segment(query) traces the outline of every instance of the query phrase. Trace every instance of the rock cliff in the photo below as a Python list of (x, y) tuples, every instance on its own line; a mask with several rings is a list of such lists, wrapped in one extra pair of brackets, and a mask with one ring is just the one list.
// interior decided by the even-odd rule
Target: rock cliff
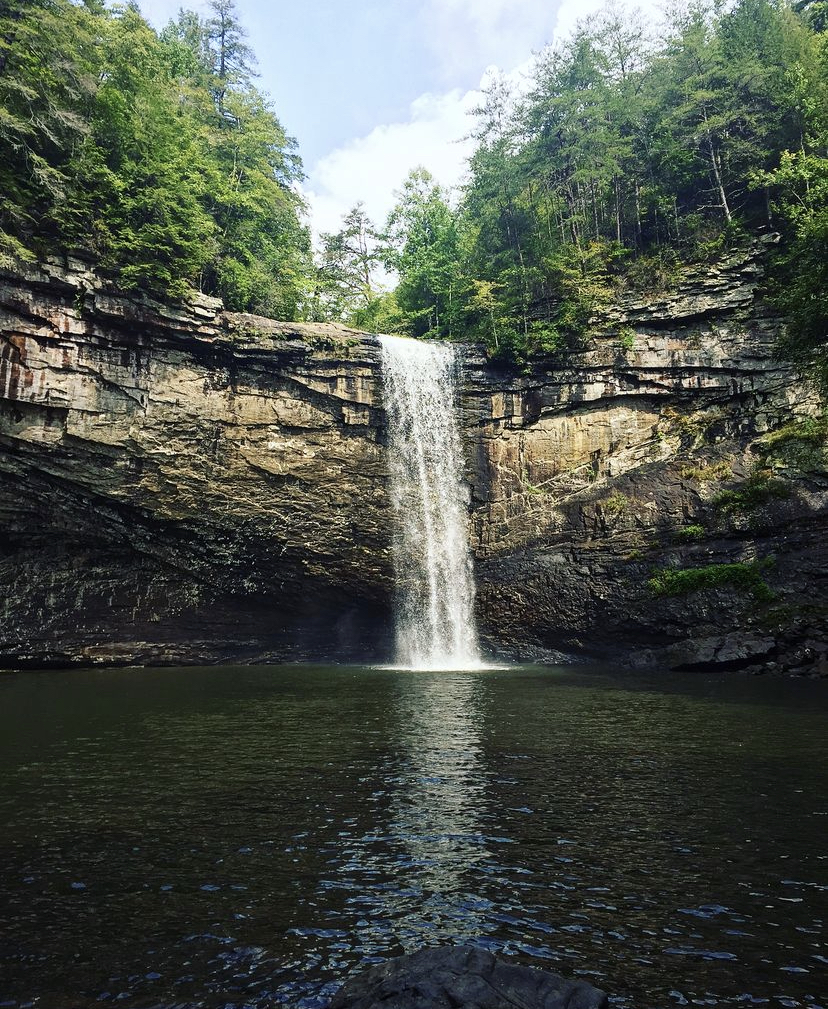
[[(78, 263), (54, 263), (0, 274), (0, 575), (7, 590), (0, 605), (0, 663), (15, 666), (90, 662), (258, 661), (308, 656), (383, 657), (388, 641), (391, 586), (384, 425), (376, 338), (341, 326), (288, 324), (226, 313), (218, 302), (197, 295), (175, 307), (114, 291)], [(780, 322), (760, 300), (763, 250), (759, 247), (687, 277), (672, 294), (623, 300), (596, 322), (594, 338), (585, 350), (533, 363), (521, 373), (492, 368), (472, 346), (465, 351), (463, 413), (472, 496), (472, 541), (478, 556), (480, 618), (492, 647), (518, 656), (566, 650), (672, 667), (776, 665), (820, 672), (826, 665), (824, 546), (828, 511), (825, 434), (815, 393), (772, 354)]]
[(528, 643), (579, 650), (634, 664), (688, 668), (794, 669), (828, 675), (828, 548), (828, 438), (816, 392), (773, 353), (782, 322), (760, 298), (765, 256), (761, 244), (714, 266), (690, 272), (670, 295), (623, 299), (599, 321), (588, 348), (556, 361), (538, 361), (521, 376), (495, 375), (480, 358), (470, 361), (465, 418), (475, 432), (473, 534), (479, 559), (480, 607), (487, 630), (502, 649), (510, 641), (525, 651)]
[(0, 576), (6, 588), (0, 614), (0, 656), (5, 664), (41, 664), (92, 660), (133, 662), (243, 660), (310, 650), (348, 649), (360, 635), (355, 619), (373, 605), (384, 609), (390, 585), (383, 454), (379, 441), (376, 341), (341, 327), (288, 325), (222, 311), (220, 302), (200, 296), (174, 307), (116, 293), (79, 265), (48, 265), (0, 280), (0, 531), (2, 546)]

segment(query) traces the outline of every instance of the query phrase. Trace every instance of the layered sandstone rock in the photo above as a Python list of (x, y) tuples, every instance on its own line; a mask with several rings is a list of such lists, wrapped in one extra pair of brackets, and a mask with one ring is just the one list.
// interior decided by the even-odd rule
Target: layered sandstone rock
[[(782, 322), (760, 298), (764, 256), (761, 246), (686, 277), (672, 296), (622, 300), (598, 324), (589, 348), (556, 361), (539, 361), (520, 376), (494, 375), (481, 358), (471, 360), (465, 407), (467, 422), (475, 432), (473, 537), (479, 559), (480, 607), (490, 638), (526, 655), (529, 641), (547, 648), (570, 648), (631, 662), (692, 668), (789, 666), (816, 671), (828, 649), (828, 549), (828, 447), (812, 419), (821, 409), (815, 390), (774, 354)], [(718, 585), (662, 597), (652, 583), (662, 570), (709, 569), (686, 583), (690, 587), (729, 573), (710, 570), (724, 564), (761, 565), (760, 576), (776, 599), (759, 599), (738, 582), (751, 574), (735, 571)], [(805, 445), (807, 462), (791, 466), (785, 459)], [(809, 654), (800, 663), (802, 640), (812, 641)]]
[[(88, 272), (54, 265), (3, 277), (0, 286), (0, 513), (4, 544), (0, 575), (7, 590), (2, 604), (0, 654), (10, 663), (109, 657), (145, 661), (259, 657), (274, 647), (282, 655), (288, 639), (281, 631), (301, 625), (316, 639), (313, 616), (320, 609), (326, 628), (332, 619), (345, 618), (349, 634), (355, 601), (383, 606), (389, 594), (386, 503), (379, 418), (376, 340), (337, 326), (288, 325), (222, 311), (220, 302), (200, 296), (174, 308), (147, 299), (116, 294)], [(318, 644), (336, 646), (336, 636), (326, 630)]]
[[(224, 312), (218, 302), (198, 295), (176, 307), (114, 291), (76, 262), (0, 273), (0, 577), (7, 589), (0, 604), (0, 663), (256, 661), (297, 657), (385, 658), (392, 596), (382, 394), (376, 337), (337, 326), (288, 324)], [(816, 393), (773, 354), (780, 322), (759, 298), (764, 251), (760, 246), (686, 277), (671, 295), (623, 299), (599, 320), (587, 349), (531, 363), (523, 372), (492, 367), (473, 346), (464, 351), (463, 417), (472, 495), (471, 535), (478, 562), (480, 618), (492, 647), (525, 657), (567, 650), (680, 668), (789, 666), (818, 672), (828, 653), (824, 606), (828, 467), (822, 442), (790, 424), (818, 413)], [(775, 600), (727, 582), (673, 596), (655, 595), (651, 579), (660, 571), (757, 562)], [(722, 499), (747, 487), (750, 507), (729, 507)]]

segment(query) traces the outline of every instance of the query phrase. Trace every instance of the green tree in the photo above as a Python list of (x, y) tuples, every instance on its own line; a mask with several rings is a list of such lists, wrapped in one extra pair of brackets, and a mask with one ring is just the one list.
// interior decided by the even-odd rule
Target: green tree
[(168, 30), (191, 51), (196, 66), (189, 79), (189, 108), (198, 125), (202, 153), (199, 162), (203, 178), (201, 202), (214, 223), (217, 240), (206, 248), (209, 253), (198, 274), (201, 288), (221, 296), (229, 308), (286, 318), (298, 317), (313, 281), (309, 232), (302, 219), (305, 208), (296, 188), (303, 175), (294, 140), (287, 135), (267, 100), (252, 84), (254, 57), (232, 0), (211, 0), (212, 17), (204, 21), (184, 11)]
[(457, 334), (461, 273), (459, 258), (460, 252), (456, 216), (450, 207), (445, 193), (426, 169), (419, 167), (410, 173), (397, 195), (399, 200), (389, 215), (385, 231), (386, 265), (400, 276), (395, 298), (412, 333), (417, 336), (439, 336), (451, 339)]
[[(778, 198), (780, 182), (773, 175), (786, 151), (823, 156), (828, 112), (826, 48), (811, 16), (820, 6), (810, 3), (803, 17), (781, 0), (737, 0), (724, 8), (713, 0), (675, 7), (665, 35), (650, 39), (641, 24), (613, 5), (578, 27), (571, 38), (544, 52), (537, 61), (527, 96), (513, 102), (501, 81), (493, 81), (478, 112), (477, 145), (458, 218), (465, 271), (466, 318), (495, 350), (522, 357), (534, 350), (577, 345), (597, 310), (618, 285), (651, 283), (656, 273), (667, 278), (678, 262), (720, 253), (730, 244), (744, 243), (754, 231), (784, 224), (790, 238), (795, 225)], [(780, 205), (774, 217), (772, 194)]]
[(98, 0), (4, 0), (0, 12), (0, 253), (19, 257), (48, 248), (86, 255), (125, 284), (173, 295), (193, 284), (224, 297), (229, 307), (291, 318), (299, 314), (312, 274), (309, 237), (297, 188), (302, 169), (294, 147), (263, 95), (252, 86), (252, 57), (231, 0), (214, 0), (209, 20), (183, 9), (159, 36), (142, 17), (135, 2), (109, 8)]
[(173, 91), (162, 84), (168, 76), (164, 48), (154, 31), (132, 7), (125, 8), (103, 21), (101, 79), (89, 119), (87, 136), (75, 151), (71, 165), (75, 197), (55, 208), (51, 216), (64, 238), (75, 248), (87, 248), (103, 267), (117, 274), (123, 284), (179, 293), (197, 276), (213, 240), (214, 226), (202, 204), (204, 189), (203, 162), (196, 125)]
[(324, 233), (320, 236), (321, 248), (318, 281), (318, 294), (327, 317), (351, 323), (364, 316), (378, 295), (375, 275), (382, 258), (377, 229), (366, 213), (363, 205), (360, 201), (344, 216), (342, 229), (335, 233)]
[(246, 42), (247, 34), (238, 17), (234, 0), (210, 0), (209, 6), (213, 15), (205, 22), (207, 51), (211, 57), (211, 67), (213, 78), (212, 89), (217, 108), (221, 114), (225, 114), (224, 101), (228, 88), (247, 88), (254, 73), (254, 53)]
[(206, 24), (196, 12), (181, 8), (176, 19), (171, 19), (159, 35), (160, 39), (167, 48), (169, 66), (172, 77), (180, 82), (188, 82), (205, 86), (209, 75), (213, 73), (213, 60), (209, 45), (209, 34)]
[(783, 152), (779, 168), (757, 180), (774, 189), (777, 209), (789, 228), (775, 277), (775, 300), (785, 313), (788, 325), (782, 350), (790, 357), (803, 364), (816, 375), (824, 390), (828, 393), (828, 304), (824, 295), (828, 287), (828, 158), (800, 151)]
[(524, 125), (516, 115), (509, 87), (501, 77), (492, 77), (484, 91), (484, 101), (475, 111), (477, 148), (470, 161), (470, 175), (461, 208), (460, 222), (473, 295), (469, 305), (472, 320), (481, 336), (489, 332), (492, 314), (483, 310), (479, 292), (488, 291), (487, 300), (496, 292), (498, 304), (494, 314), (499, 321), (498, 350), (519, 345), (527, 340), (531, 304), (544, 294), (538, 288), (540, 273), (532, 242), (537, 237), (539, 217), (537, 196), (543, 197), (547, 228), (550, 224), (550, 188), (546, 179), (537, 186), (528, 163), (531, 155), (521, 141)]
[(87, 111), (96, 93), (95, 55), (100, 17), (93, 17), (93, 6), (78, 6), (65, 0), (6, 0), (0, 6), (0, 214), (0, 254), (32, 255), (26, 250), (41, 229), (41, 220), (70, 197), (72, 185), (70, 164), (74, 149), (88, 135)]

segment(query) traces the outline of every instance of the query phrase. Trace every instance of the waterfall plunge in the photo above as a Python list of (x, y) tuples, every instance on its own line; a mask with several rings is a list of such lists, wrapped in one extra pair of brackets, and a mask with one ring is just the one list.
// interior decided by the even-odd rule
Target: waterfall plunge
[(463, 479), (463, 458), (456, 414), (456, 362), (454, 349), (449, 345), (423, 342), (404, 337), (382, 336), (380, 340), (388, 431), (390, 468), (390, 491), (395, 520), (393, 551), (397, 593), (396, 631), (397, 663), (408, 668), (442, 670), (477, 668), (481, 665), (474, 619), (474, 580), (467, 534), (467, 511), (468, 491)]

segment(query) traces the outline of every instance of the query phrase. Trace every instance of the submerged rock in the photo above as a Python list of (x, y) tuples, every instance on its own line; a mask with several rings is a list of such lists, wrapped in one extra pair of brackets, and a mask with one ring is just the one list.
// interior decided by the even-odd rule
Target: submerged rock
[(582, 1009), (607, 1009), (607, 995), (585, 982), (567, 980), (559, 975), (498, 959), (488, 951), (469, 946), (429, 948), (382, 963), (349, 980), (333, 998), (330, 1009), (452, 1009)]

